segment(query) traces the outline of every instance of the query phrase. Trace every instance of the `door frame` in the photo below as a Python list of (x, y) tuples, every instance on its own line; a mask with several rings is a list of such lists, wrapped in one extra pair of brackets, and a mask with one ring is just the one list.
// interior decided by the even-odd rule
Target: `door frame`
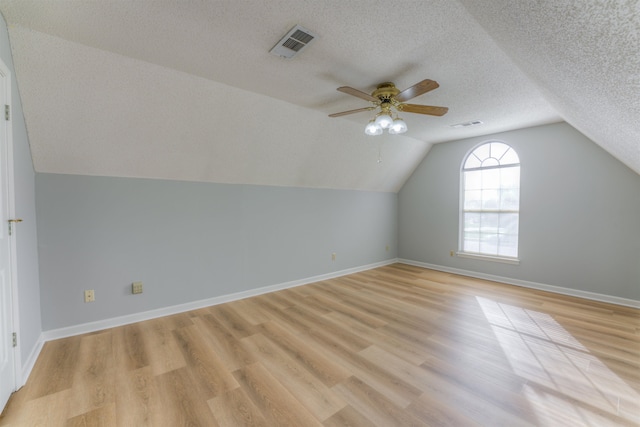
[[(2, 196), (2, 190), (0, 187), (0, 197), (4, 197), (7, 203), (9, 219), (15, 218), (15, 198), (14, 175), (13, 140), (12, 126), (13, 120), (12, 97), (12, 74), (10, 70), (0, 57), (0, 73), (3, 77), (5, 98), (4, 103), (9, 106), (9, 118), (6, 122), (5, 130), (5, 134), (7, 146), (6, 155), (6, 186), (7, 194)], [(17, 253), (16, 236), (18, 232), (18, 227), (13, 224), (12, 236), (8, 236), (9, 240), (9, 255), (10, 283), (12, 320), (13, 332), (18, 333), (17, 345), (13, 348), (14, 354), (14, 359), (15, 383), (13, 386), (14, 392), (24, 385), (22, 375), (21, 346), (20, 328), (18, 307), (17, 264)], [(8, 227), (8, 224), (0, 224), (0, 226)], [(0, 116), (0, 120), (4, 119)]]

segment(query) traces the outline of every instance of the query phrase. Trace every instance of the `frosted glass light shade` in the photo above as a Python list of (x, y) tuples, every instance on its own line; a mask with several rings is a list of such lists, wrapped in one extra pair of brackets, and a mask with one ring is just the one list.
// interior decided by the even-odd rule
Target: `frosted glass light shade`
[(383, 129), (386, 129), (390, 127), (393, 122), (393, 120), (391, 116), (387, 114), (381, 114), (376, 117), (375, 122), (376, 125)]
[(382, 134), (383, 131), (381, 127), (376, 125), (374, 120), (372, 120), (366, 125), (365, 130), (365, 134), (372, 136), (378, 135)]
[(389, 133), (392, 134), (398, 134), (405, 133), (407, 130), (407, 126), (405, 122), (400, 118), (396, 118), (393, 122), (389, 129)]

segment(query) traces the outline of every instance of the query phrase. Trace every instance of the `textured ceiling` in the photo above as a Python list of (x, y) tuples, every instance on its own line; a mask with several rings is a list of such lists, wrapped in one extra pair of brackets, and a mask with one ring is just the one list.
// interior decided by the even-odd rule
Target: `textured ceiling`
[[(38, 172), (161, 178), (197, 181), (389, 191), (397, 191), (434, 143), (565, 120), (636, 171), (640, 171), (638, 104), (639, 80), (638, 3), (609, 2), (607, 7), (584, 7), (584, 1), (488, 2), (459, 1), (356, 1), (244, 0), (212, 1), (150, 0), (135, 1), (56, 1), (0, 0), (0, 9), (7, 22), (35, 167)], [(368, 137), (362, 132), (370, 114), (362, 113), (330, 119), (326, 114), (367, 106), (366, 102), (334, 90), (344, 84), (370, 93), (379, 82), (394, 81), (400, 90), (426, 78), (438, 81), (441, 87), (410, 102), (450, 107), (444, 117), (404, 114), (409, 130), (405, 135)], [(296, 58), (288, 61), (268, 54), (272, 46), (297, 23), (318, 34), (318, 39)], [(481, 126), (454, 129), (451, 124), (481, 119)], [(598, 30), (594, 33), (585, 30), (585, 25)]]
[(567, 0), (526, 1), (494, 0), (487, 2), (462, 0), (470, 12), (487, 29), (498, 44), (542, 92), (546, 100), (561, 114), (562, 118), (631, 168), (640, 174), (640, 0), (599, 1)]

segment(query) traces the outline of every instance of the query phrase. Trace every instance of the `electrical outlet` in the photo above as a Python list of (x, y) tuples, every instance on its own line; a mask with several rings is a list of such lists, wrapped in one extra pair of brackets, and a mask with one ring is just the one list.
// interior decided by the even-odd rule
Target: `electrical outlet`
[(96, 301), (95, 300), (95, 295), (94, 290), (85, 290), (84, 293), (84, 299), (85, 303), (92, 302)]
[(387, 251), (388, 253), (389, 249), (389, 245), (386, 245), (385, 247), (385, 251)]
[(141, 282), (133, 282), (132, 285), (132, 294), (139, 294), (143, 293), (143, 283)]
[(336, 253), (332, 253), (331, 256), (331, 260), (334, 261), (336, 260)]
[(450, 256), (453, 257), (454, 256), (454, 252), (452, 249), (450, 252)]

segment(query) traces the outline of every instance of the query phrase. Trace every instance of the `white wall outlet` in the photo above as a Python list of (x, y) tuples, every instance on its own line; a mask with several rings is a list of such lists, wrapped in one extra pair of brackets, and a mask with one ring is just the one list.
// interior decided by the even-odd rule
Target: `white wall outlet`
[(452, 249), (450, 252), (450, 256), (453, 257), (454, 256), (454, 252)]
[(133, 282), (132, 285), (132, 294), (139, 294), (143, 293), (143, 283), (141, 282)]
[(334, 261), (336, 260), (336, 254), (335, 252), (331, 254), (331, 260)]
[(385, 247), (385, 251), (388, 252), (389, 250), (389, 245), (386, 245)]
[(86, 303), (95, 301), (95, 294), (94, 290), (85, 290), (84, 293), (84, 302)]

